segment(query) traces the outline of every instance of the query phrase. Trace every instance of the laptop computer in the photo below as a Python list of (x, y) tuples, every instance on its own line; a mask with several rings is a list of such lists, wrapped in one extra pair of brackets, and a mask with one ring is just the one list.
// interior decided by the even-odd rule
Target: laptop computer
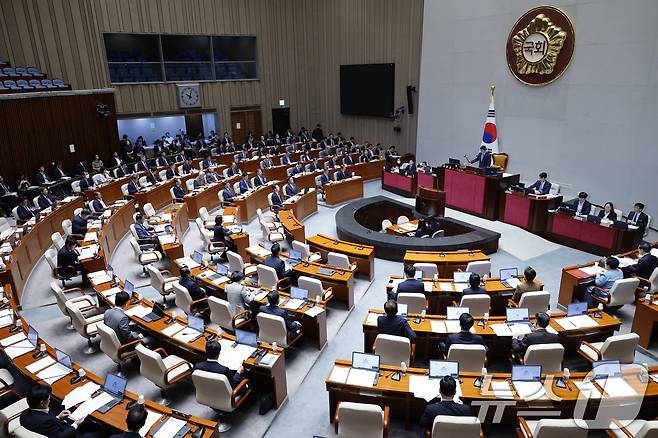
[(588, 307), (587, 302), (580, 302), (578, 303), (574, 303), (568, 304), (567, 311), (567, 317), (585, 315), (587, 314)]
[(187, 341), (189, 342), (193, 342), (204, 334), (205, 328), (204, 319), (200, 318), (193, 315), (188, 315), (187, 318), (188, 327), (198, 332), (198, 336), (197, 336)]
[(613, 222), (612, 227), (617, 228), (623, 230), (627, 230), (628, 228), (628, 223), (625, 223), (627, 222), (617, 220)]
[(38, 345), (39, 335), (37, 331), (31, 326), (28, 327), (27, 340), (36, 348)]
[(263, 244), (264, 248), (268, 250), (269, 251), (270, 251), (273, 245), (273, 243), (269, 242), (263, 242)]
[(258, 347), (257, 334), (248, 331), (235, 329), (235, 333), (236, 337), (236, 341), (233, 345), (238, 344), (247, 345), (253, 347)]
[(512, 368), (512, 384), (519, 397), (522, 399), (533, 399), (545, 393), (541, 380), (541, 371), (542, 367), (539, 365), (514, 365)]
[(294, 266), (301, 262), (301, 252), (292, 249), (288, 251), (288, 259), (285, 261), (286, 269), (289, 270)]
[(453, 275), (453, 281), (456, 283), (468, 283), (471, 273), (471, 272), (466, 271), (468, 272), (454, 272)]
[(100, 389), (93, 395), (95, 396), (102, 392), (109, 394), (113, 399), (98, 409), (99, 413), (105, 413), (118, 404), (123, 400), (127, 383), (127, 379), (121, 377), (111, 373), (108, 373), (105, 378), (104, 382)]
[(405, 304), (398, 303), (397, 307), (398, 307), (397, 315), (401, 316), (406, 317), (408, 313), (408, 306), (409, 305)]
[(147, 314), (143, 317), (141, 319), (147, 322), (153, 322), (158, 320), (165, 316), (165, 312), (164, 307), (161, 303), (155, 302), (153, 304), (153, 309), (151, 312)]
[(601, 222), (601, 218), (596, 215), (589, 214), (587, 217), (587, 221), (590, 222), (598, 224), (602, 223)]
[(379, 375), (380, 363), (380, 356), (375, 354), (370, 354), (358, 352), (352, 352), (352, 366), (348, 374), (347, 383), (354, 384), (360, 386), (372, 386), (376, 384)]
[(58, 349), (55, 349), (56, 356), (57, 362), (66, 368), (68, 368), (72, 373), (73, 369), (72, 362), (69, 356), (65, 353)]
[(218, 263), (216, 266), (216, 272), (222, 276), (224, 276), (228, 275), (228, 267), (224, 265)]
[(529, 323), (529, 312), (528, 308), (509, 308), (509, 306), (506, 310), (506, 321), (508, 324), (513, 323)]
[(518, 268), (514, 267), (509, 268), (503, 268), (499, 270), (499, 276), (504, 286), (511, 288), (515, 288), (522, 283), (518, 279)]
[(454, 378), (454, 379), (458, 379), (459, 375), (459, 366), (458, 362), (454, 361), (436, 360), (430, 360), (429, 365), (429, 379), (439, 379), (445, 376), (450, 376)]
[(308, 299), (308, 290), (297, 287), (291, 286), (290, 291), (290, 298), (285, 306), (288, 309), (298, 309), (304, 306)]
[(592, 365), (592, 370), (595, 380), (600, 380), (617, 377), (621, 377), (622, 373), (620, 361), (616, 360), (603, 360), (601, 361), (594, 361)]
[(203, 255), (202, 253), (198, 251), (194, 251), (193, 256), (193, 261), (201, 265), (203, 261)]

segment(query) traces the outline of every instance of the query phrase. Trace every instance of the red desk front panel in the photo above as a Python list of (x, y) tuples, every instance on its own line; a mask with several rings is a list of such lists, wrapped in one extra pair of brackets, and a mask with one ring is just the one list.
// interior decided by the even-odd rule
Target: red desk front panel
[(506, 196), (505, 201), (504, 222), (521, 227), (526, 229), (529, 228), (530, 222), (532, 200), (525, 196), (520, 196), (515, 194), (507, 193)]
[(558, 235), (578, 240), (612, 250), (615, 245), (616, 233), (616, 229), (601, 226), (590, 222), (577, 220), (560, 214), (553, 215), (552, 232)]
[(476, 213), (482, 215), (484, 211), (484, 202), (486, 177), (468, 173), (446, 169), (445, 174), (444, 189), (446, 193), (446, 203), (448, 206)]

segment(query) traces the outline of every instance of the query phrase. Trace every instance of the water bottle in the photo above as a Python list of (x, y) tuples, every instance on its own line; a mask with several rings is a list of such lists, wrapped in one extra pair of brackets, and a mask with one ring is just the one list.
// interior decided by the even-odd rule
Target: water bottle
[(138, 398), (137, 403), (139, 405), (144, 405), (145, 401), (144, 395), (142, 394), (140, 394)]
[(488, 324), (489, 314), (490, 313), (486, 312), (483, 315), (483, 320), (485, 327)]
[(401, 362), (400, 366), (402, 374), (405, 374), (407, 371), (407, 366), (405, 362)]
[(564, 368), (563, 371), (563, 379), (565, 383), (569, 381), (570, 376), (570, 372), (569, 368)]
[(421, 312), (421, 320), (424, 320), (426, 316), (426, 311), (424, 308)]
[(483, 380), (486, 378), (487, 374), (487, 369), (486, 367), (482, 367), (481, 372), (481, 376)]
[(273, 352), (275, 352), (276, 354), (277, 350), (277, 343), (276, 341), (272, 343), (272, 348)]
[(649, 382), (649, 367), (648, 363), (642, 363), (641, 366), (640, 372), (638, 377), (639, 377), (640, 382), (645, 383)]
[(647, 293), (645, 296), (645, 304), (650, 305), (652, 300), (652, 295), (651, 293)]

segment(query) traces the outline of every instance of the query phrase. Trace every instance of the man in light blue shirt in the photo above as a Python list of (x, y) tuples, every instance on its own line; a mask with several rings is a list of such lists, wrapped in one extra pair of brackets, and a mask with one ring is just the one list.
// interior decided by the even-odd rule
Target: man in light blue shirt
[(607, 292), (609, 292), (612, 287), (617, 280), (623, 279), (624, 276), (622, 271), (619, 267), (619, 260), (614, 257), (608, 257), (606, 260), (606, 270), (595, 277), (595, 286), (590, 286), (586, 289), (586, 298), (588, 303), (588, 307), (591, 308), (596, 307), (596, 301), (593, 296), (595, 295), (603, 298), (607, 298), (607, 295), (600, 290), (594, 287), (597, 287)]

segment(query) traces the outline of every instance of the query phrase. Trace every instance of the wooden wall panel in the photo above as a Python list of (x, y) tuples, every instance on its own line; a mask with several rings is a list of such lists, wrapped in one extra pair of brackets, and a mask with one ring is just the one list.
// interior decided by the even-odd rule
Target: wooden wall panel
[[(15, 65), (36, 65), (55, 78), (63, 78), (77, 90), (110, 87), (102, 34), (106, 32), (131, 32), (241, 34), (257, 36), (261, 80), (250, 81), (202, 83), (203, 108), (217, 111), (221, 130), (229, 124), (231, 107), (258, 105), (262, 108), (264, 130), (271, 126), (271, 108), (277, 106), (280, 98), (290, 107), (291, 125), (311, 127), (320, 121), (327, 133), (341, 131), (358, 139), (399, 145), (403, 151), (414, 151), (416, 138), (416, 117), (404, 114), (400, 124), (401, 133), (394, 133), (392, 120), (340, 115), (339, 64), (394, 62), (396, 66), (395, 107), (406, 105), (406, 84), (418, 86), (419, 79), (423, 0), (93, 0), (3, 0), (0, 5), (0, 57), (7, 57)], [(177, 111), (176, 85), (163, 83), (146, 85), (116, 85), (116, 106), (121, 115)]]

